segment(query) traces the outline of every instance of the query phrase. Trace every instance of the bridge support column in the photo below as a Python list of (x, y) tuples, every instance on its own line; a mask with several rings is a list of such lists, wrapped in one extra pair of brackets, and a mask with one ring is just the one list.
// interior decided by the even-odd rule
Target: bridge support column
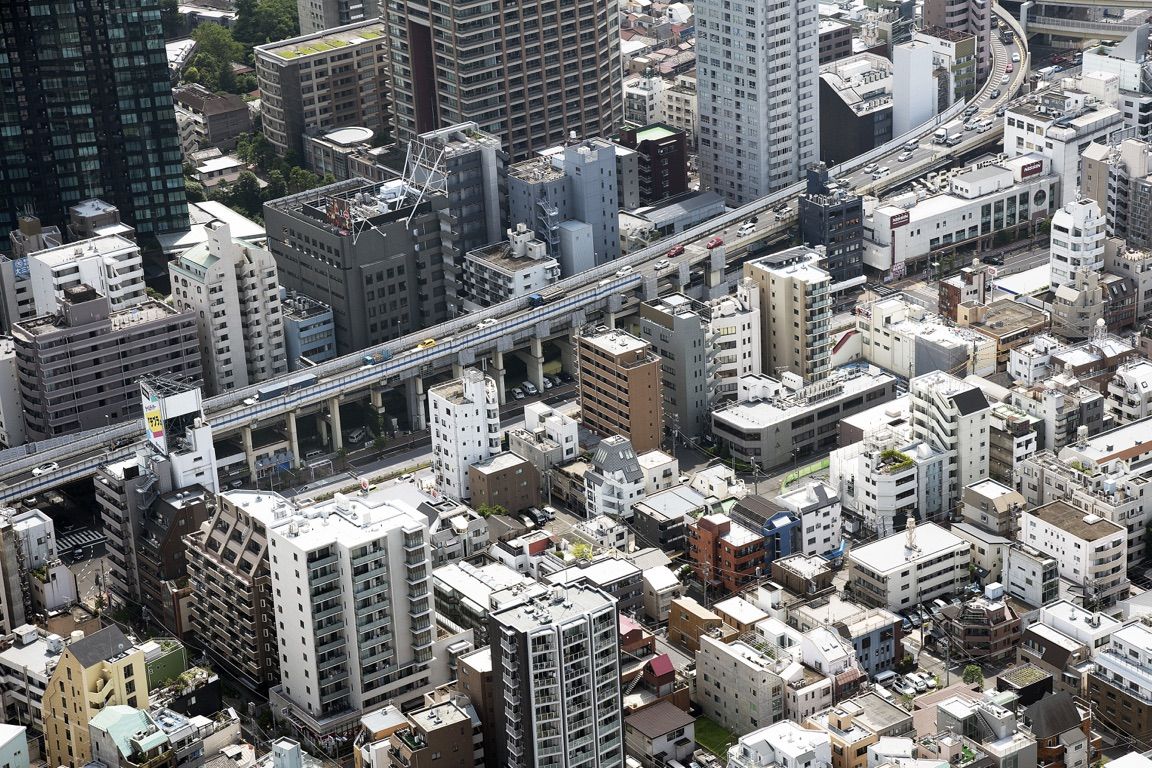
[(343, 443), (340, 417), (339, 398), (335, 397), (329, 400), (328, 404), (331, 422), (332, 436), (332, 450), (339, 451), (343, 449)]
[(292, 466), (294, 468), (301, 463), (302, 459), (299, 446), (296, 418), (296, 414), (294, 410), (289, 410), (286, 415), (287, 423), (287, 428), (290, 446), (290, 450), (292, 454)]
[(452, 362), (452, 378), (457, 379), (461, 378), (465, 369), (464, 366), (457, 362)]
[(544, 390), (543, 380), (544, 370), (544, 362), (543, 341), (538, 337), (535, 336), (531, 338), (529, 359), (527, 361), (527, 377), (542, 393)]
[(250, 480), (254, 483), (257, 481), (256, 464), (255, 459), (252, 430), (251, 426), (246, 425), (241, 430), (241, 437), (250, 476)]
[(383, 395), (383, 390), (373, 388), (370, 391), (370, 402), (372, 407), (376, 413), (380, 413), (384, 410)]
[(408, 398), (408, 404), (410, 424), (413, 431), (425, 430), (426, 425), (423, 380), (419, 377), (409, 380), (406, 385)]
[(496, 384), (498, 395), (498, 402), (503, 405), (506, 401), (506, 393), (504, 356), (503, 352), (497, 350), (493, 353), (492, 362), (492, 368), (488, 369), (488, 374), (492, 377)]

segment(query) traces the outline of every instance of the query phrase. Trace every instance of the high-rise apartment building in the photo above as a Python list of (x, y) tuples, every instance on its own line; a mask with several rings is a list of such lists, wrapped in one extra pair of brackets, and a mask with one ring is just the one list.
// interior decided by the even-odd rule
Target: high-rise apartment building
[(729, 205), (742, 205), (800, 180), (809, 166), (819, 160), (819, 29), (818, 4), (809, 0), (789, 0), (776, 4), (722, 0), (704, 0), (696, 5), (697, 102), (699, 125), (699, 163), (702, 186), (722, 195)]
[(412, 507), (401, 503), (383, 503), (343, 496), (299, 511), (276, 494), (253, 492), (224, 493), (267, 528), (271, 592), (279, 629), (280, 681), (269, 696), (276, 711), (288, 708), (288, 720), (301, 725), (312, 738), (319, 739), (354, 729), (361, 715), (392, 701), (405, 704), (418, 700), (432, 682), (433, 641), (438, 637), (431, 585), (430, 553), (426, 518)]
[(471, 486), (469, 468), (474, 463), (486, 460), (501, 451), (499, 400), (495, 381), (477, 369), (465, 369), (460, 378), (431, 387), (428, 392), (428, 417), (432, 434), (433, 466), (437, 487), (445, 495), (458, 501), (471, 498)]
[[(216, 664), (253, 687), (264, 689), (279, 682), (280, 656), (277, 640), (277, 627), (268, 557), (269, 535), (264, 518), (245, 507), (250, 498), (247, 492), (230, 492), (217, 495), (216, 510), (202, 526), (185, 537), (186, 555), (193, 598), (190, 612), (192, 628), (200, 644)], [(298, 620), (296, 635), (300, 633)]]
[(909, 392), (912, 399), (912, 424), (914, 437), (947, 455), (946, 472), (942, 481), (943, 511), (949, 515), (958, 508), (964, 488), (988, 476), (989, 454), (990, 406), (984, 394), (979, 388), (944, 371), (936, 371), (910, 379)]
[(140, 247), (132, 240), (117, 234), (110, 234), (35, 251), (14, 261), (5, 260), (0, 266), (0, 294), (2, 301), (0, 312), (9, 327), (16, 322), (55, 312), (66, 288), (86, 284), (108, 297), (112, 310), (120, 310), (143, 303), (147, 298)]
[(232, 237), (229, 226), (221, 221), (208, 226), (208, 240), (182, 253), (169, 264), (173, 302), (177, 309), (196, 312), (206, 388), (211, 395), (261, 382), (288, 371), (280, 293), (275, 259), (267, 250)]
[(1051, 247), (1050, 251), (1051, 287), (1074, 286), (1082, 282), (1076, 277), (1081, 270), (1097, 273), (1103, 272), (1106, 235), (1105, 219), (1098, 204), (1090, 199), (1081, 199), (1068, 202), (1053, 215), (1051, 222)]
[(585, 766), (616, 768), (624, 765), (621, 687), (619, 676), (619, 636), (616, 600), (600, 590), (581, 583), (570, 586), (556, 586), (544, 596), (491, 614), (492, 665), (499, 722), (498, 751), (489, 764), (520, 768), (546, 764), (562, 768)]
[(144, 653), (114, 624), (71, 643), (65, 647), (49, 679), (43, 700), (44, 739), (49, 764), (56, 766), (83, 766), (92, 759), (91, 740), (88, 726), (90, 718), (107, 706), (118, 705), (146, 708), (149, 702), (149, 688)]
[(18, 215), (29, 207), (48, 224), (62, 224), (69, 205), (96, 196), (114, 203), (139, 232), (152, 234), (188, 228), (188, 210), (185, 198), (181, 151), (171, 94), (171, 83), (160, 20), (161, 0), (48, 0), (44, 2), (13, 0), (4, 5), (0, 37), (0, 221), (0, 232), (15, 229)]
[(981, 78), (985, 77), (991, 64), (991, 52), (993, 21), (992, 1), (988, 0), (926, 0), (923, 5), (922, 16), (923, 26), (942, 28), (971, 35), (975, 38), (977, 75)]
[(509, 221), (514, 224), (525, 223), (548, 248), (548, 254), (559, 261), (564, 275), (569, 276), (618, 258), (620, 253), (618, 185), (616, 146), (607, 140), (595, 138), (550, 149), (536, 157), (513, 165), (508, 172)]
[(483, 131), (499, 138), (513, 162), (526, 159), (535, 152), (565, 141), (574, 134), (577, 138), (612, 135), (623, 123), (623, 66), (620, 48), (620, 20), (617, 0), (560, 7), (520, 2), (504, 5), (437, 4), (423, 0), (389, 0), (386, 11), (391, 64), (390, 78), (398, 138), (402, 140), (449, 125), (473, 121)]
[(385, 134), (389, 123), (387, 93), (387, 26), (376, 18), (253, 48), (261, 99), (262, 131), (280, 154), (294, 153), (303, 158), (305, 134), (358, 125)]
[(25, 427), (27, 438), (37, 440), (105, 426), (141, 415), (138, 383), (142, 376), (159, 375), (189, 382), (199, 382), (202, 370), (195, 329), (195, 316), (190, 312), (181, 312), (151, 299), (128, 309), (111, 311), (109, 299), (84, 284), (65, 289), (59, 312), (15, 324), (12, 329), (25, 414)]
[(1126, 139), (1115, 146), (1097, 142), (1086, 147), (1082, 153), (1082, 191), (1085, 196), (1095, 201), (1105, 214), (1109, 234), (1124, 239), (1129, 248), (1152, 249), (1152, 147), (1148, 142), (1134, 139)]
[(759, 373), (761, 355), (759, 290), (750, 280), (742, 280), (733, 295), (721, 297), (708, 302), (698, 302), (678, 293), (643, 303), (640, 308), (640, 335), (662, 359), (662, 384), (664, 413), (670, 427), (688, 436), (699, 436), (709, 428), (711, 411), (715, 405), (738, 394), (738, 381), (741, 376)]
[(507, 156), (498, 137), (482, 132), (473, 121), (420, 134), (409, 141), (405, 167), (405, 178), (414, 187), (425, 185), (447, 198), (447, 204), (440, 214), (446, 226), (442, 227), (442, 237), (445, 289), (450, 315), (459, 313), (465, 299), (471, 295), (463, 275), (467, 253), (498, 242), (503, 238), (507, 195), (506, 168)]
[(447, 203), (443, 194), (425, 192), (399, 180), (375, 184), (362, 179), (352, 179), (266, 203), (264, 210), (269, 250), (275, 255), (280, 283), (287, 289), (308, 295), (332, 307), (338, 354), (346, 354), (426, 328), (447, 318), (447, 301), (441, 252), (443, 239), (440, 213)]
[(786, 370), (801, 376), (806, 382), (824, 379), (830, 371), (828, 329), (831, 317), (830, 289), (832, 280), (828, 272), (818, 266), (821, 255), (807, 248), (799, 247), (786, 250), (745, 264), (744, 275), (755, 283), (759, 289), (763, 372), (773, 377)]
[(373, 20), (379, 17), (380, 9), (377, 0), (296, 0), (301, 34), (307, 35), (360, 22)]
[(660, 448), (663, 430), (660, 358), (652, 352), (650, 344), (624, 331), (600, 327), (577, 338), (579, 372), (578, 377), (582, 420), (589, 429), (603, 437), (619, 435), (629, 438), (635, 451), (639, 453)]

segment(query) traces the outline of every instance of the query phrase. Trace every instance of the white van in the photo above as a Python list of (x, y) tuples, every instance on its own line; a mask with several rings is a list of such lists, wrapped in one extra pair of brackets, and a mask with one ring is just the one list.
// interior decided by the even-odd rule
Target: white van
[(890, 174), (890, 169), (887, 167), (880, 167), (874, 171), (871, 175), (873, 180), (877, 180), (885, 177)]
[(737, 231), (737, 237), (744, 237), (755, 231), (755, 223), (751, 222), (744, 222)]
[(891, 670), (887, 670), (877, 674), (872, 677), (873, 683), (879, 686), (883, 686), (891, 684), (898, 676), (896, 672)]

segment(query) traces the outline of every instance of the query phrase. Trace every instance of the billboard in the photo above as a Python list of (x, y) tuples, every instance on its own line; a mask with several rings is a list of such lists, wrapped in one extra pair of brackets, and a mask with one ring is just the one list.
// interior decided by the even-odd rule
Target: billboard
[(1022, 180), (1038, 175), (1043, 171), (1043, 161), (1037, 160), (1026, 164), (1021, 167), (1020, 175)]
[(146, 439), (162, 453), (167, 455), (167, 449), (165, 431), (165, 424), (162, 399), (146, 382), (141, 382), (142, 403), (146, 429)]
[(895, 215), (890, 218), (890, 228), (893, 229), (903, 227), (909, 224), (910, 220), (910, 215), (908, 211), (904, 211)]

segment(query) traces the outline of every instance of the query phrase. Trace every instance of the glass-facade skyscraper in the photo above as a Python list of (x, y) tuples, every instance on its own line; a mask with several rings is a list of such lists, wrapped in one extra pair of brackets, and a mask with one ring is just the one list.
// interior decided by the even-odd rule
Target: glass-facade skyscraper
[(28, 207), (46, 223), (62, 224), (69, 206), (94, 196), (117, 205), (125, 221), (145, 235), (187, 228), (188, 222), (179, 138), (172, 103), (159, 0), (4, 0), (0, 14), (0, 233), (15, 229), (17, 217)]

